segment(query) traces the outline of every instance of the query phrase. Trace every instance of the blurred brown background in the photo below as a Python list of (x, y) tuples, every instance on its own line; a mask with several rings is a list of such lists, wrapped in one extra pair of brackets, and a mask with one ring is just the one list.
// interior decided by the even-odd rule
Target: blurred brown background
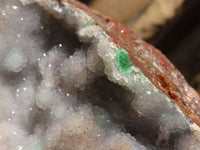
[(103, 15), (110, 16), (117, 19), (128, 26), (136, 33), (142, 38), (149, 42), (162, 51), (175, 65), (184, 75), (188, 82), (200, 93), (200, 0), (79, 0), (86, 4), (90, 7), (98, 11)]

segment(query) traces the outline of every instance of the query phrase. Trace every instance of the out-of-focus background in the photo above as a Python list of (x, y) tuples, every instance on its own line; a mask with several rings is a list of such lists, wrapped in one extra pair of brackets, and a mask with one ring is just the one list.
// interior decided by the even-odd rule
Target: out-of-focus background
[(136, 33), (142, 38), (161, 50), (173, 63), (184, 75), (187, 81), (200, 93), (200, 0), (79, 0), (86, 4), (90, 7), (98, 11), (103, 15), (110, 16), (117, 19), (128, 26)]

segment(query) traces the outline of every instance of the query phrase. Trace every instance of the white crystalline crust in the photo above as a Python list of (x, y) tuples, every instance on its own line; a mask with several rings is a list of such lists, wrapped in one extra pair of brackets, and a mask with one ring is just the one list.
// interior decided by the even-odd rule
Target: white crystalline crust
[[(132, 103), (132, 107), (140, 113), (145, 116), (149, 118), (157, 119), (163, 126), (169, 130), (176, 130), (176, 128), (183, 129), (188, 128), (189, 122), (182, 113), (178, 107), (174, 105), (168, 97), (156, 89), (156, 87), (152, 84), (148, 78), (146, 78), (139, 68), (132, 66), (132, 70), (131, 75), (125, 75), (117, 68), (115, 60), (115, 55), (116, 57), (115, 50), (119, 48), (114, 43), (110, 42), (109, 38), (98, 26), (95, 25), (83, 28), (79, 31), (79, 36), (84, 40), (88, 39), (88, 41), (92, 38), (99, 42), (96, 45), (99, 56), (103, 59), (105, 66), (105, 73), (111, 81), (115, 82), (128, 88), (135, 93), (137, 97)], [(167, 116), (171, 114), (174, 120), (168, 120), (171, 119)], [(159, 112), (166, 112), (160, 116)]]
[[(96, 77), (101, 76), (104, 72), (110, 80), (123, 86), (134, 92), (136, 96), (131, 104), (134, 109), (143, 116), (159, 122), (162, 129), (158, 139), (167, 138), (167, 132), (174, 132), (178, 129), (184, 130), (189, 128), (189, 122), (177, 107), (165, 96), (156, 89), (147, 78), (141, 81), (141, 75), (144, 79), (144, 76), (140, 70), (133, 66), (132, 71), (130, 76), (124, 75), (117, 67), (115, 61), (115, 51), (118, 47), (111, 40), (101, 28), (90, 23), (94, 20), (80, 9), (75, 8), (67, 3), (60, 5), (54, 0), (20, 0), (25, 4), (31, 4), (36, 2), (47, 10), (59, 19), (65, 20), (68, 25), (77, 27), (78, 36), (84, 42), (92, 42), (93, 44), (88, 48), (78, 49), (72, 54), (68, 53), (72, 47), (63, 47), (59, 45), (55, 45), (48, 49), (44, 48), (45, 39), (43, 36), (35, 38), (34, 34), (42, 33), (44, 28), (38, 11), (35, 6), (31, 5), (24, 6), (17, 0), (0, 0), (0, 7), (0, 90), (0, 150), (12, 150), (16, 149), (21, 150), (48, 150), (52, 149), (61, 150), (69, 149), (76, 150), (140, 150), (152, 149), (143, 146), (133, 137), (126, 133), (123, 133), (119, 128), (112, 125), (107, 113), (101, 114), (102, 110), (89, 104), (82, 103), (79, 98), (78, 92), (88, 88), (90, 83)], [(102, 118), (108, 118), (105, 122), (99, 123), (93, 112), (98, 110)], [(181, 140), (188, 142), (188, 138), (184, 136)], [(181, 142), (177, 144), (177, 149), (182, 147)], [(198, 139), (192, 135), (188, 135), (194, 139)], [(195, 142), (192, 139), (189, 143)], [(198, 131), (195, 135), (199, 135)]]
[(23, 54), (23, 52), (22, 52), (17, 49), (11, 49), (11, 51), (10, 49), (4, 59), (2, 64), (5, 70), (16, 72), (18, 72), (22, 70), (25, 65), (26, 67), (27, 59)]
[[(97, 123), (93, 114), (93, 106), (88, 104), (81, 104), (76, 96), (78, 95), (77, 90), (83, 90), (93, 79), (96, 75), (103, 74), (103, 64), (95, 49), (89, 48), (88, 52), (81, 49), (74, 50), (74, 54), (69, 54), (66, 49), (70, 49), (70, 47), (65, 48), (60, 44), (54, 46), (49, 49), (44, 48), (45, 39), (42, 37), (35, 37), (34, 34), (39, 33), (43, 33), (44, 28), (39, 13), (34, 6), (24, 6), (17, 0), (1, 0), (0, 5), (0, 87), (0, 150), (43, 150), (58, 149), (62, 150), (67, 149), (80, 150), (84, 149), (91, 150), (121, 149), (126, 150), (132, 149), (145, 150), (146, 148), (138, 143), (133, 137), (118, 130), (107, 134)], [(77, 12), (71, 19), (71, 23), (81, 25), (88, 21), (92, 18), (80, 16), (81, 12)], [(53, 4), (53, 8), (60, 13), (63, 11), (57, 6)], [(35, 1), (23, 1), (23, 3), (32, 3)], [(70, 12), (72, 17), (73, 10), (64, 10)], [(64, 84), (64, 88), (57, 85)], [(112, 130), (108, 127), (107, 131)], [(78, 23), (77, 18), (80, 18)]]

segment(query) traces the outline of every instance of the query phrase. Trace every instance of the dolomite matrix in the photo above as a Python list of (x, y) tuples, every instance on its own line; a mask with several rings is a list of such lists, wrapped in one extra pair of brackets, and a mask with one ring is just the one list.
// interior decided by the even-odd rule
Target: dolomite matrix
[[(157, 78), (148, 76), (148, 70), (145, 71), (145, 62), (152, 65), (156, 71), (160, 62), (155, 60), (145, 61), (145, 57), (147, 57), (153, 48), (149, 46), (145, 46), (144, 42), (138, 38), (133, 39), (138, 43), (134, 46), (135, 51), (146, 51), (136, 59), (140, 59), (144, 62), (143, 66), (137, 65), (129, 49), (123, 46), (130, 44), (117, 41), (118, 33), (114, 33), (112, 28), (117, 28), (118, 23), (107, 20), (78, 2), (71, 0), (66, 1), (46, 0), (0, 0), (0, 7), (0, 110), (0, 150), (152, 150), (156, 149), (163, 150), (196, 150), (200, 149), (200, 133), (198, 125), (198, 98), (195, 104), (187, 102), (185, 105), (189, 108), (187, 112), (177, 97), (177, 102), (173, 98), (176, 93), (171, 88), (167, 94), (156, 84)], [(128, 30), (122, 26), (117, 31), (128, 36), (133, 33), (128, 33)], [(180, 73), (174, 72), (173, 77), (178, 76), (182, 79)], [(185, 88), (186, 92), (192, 89), (185, 83)], [(196, 95), (186, 95), (192, 99)], [(160, 71), (164, 73), (162, 66)], [(159, 53), (155, 53), (156, 58)], [(152, 67), (148, 67), (153, 71)], [(191, 113), (187, 113), (190, 109)]]

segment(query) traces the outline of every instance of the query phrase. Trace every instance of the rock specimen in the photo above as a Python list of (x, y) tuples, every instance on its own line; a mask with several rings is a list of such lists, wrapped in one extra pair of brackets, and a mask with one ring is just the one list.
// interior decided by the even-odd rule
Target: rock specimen
[(0, 71), (0, 150), (69, 150), (134, 150), (173, 149), (177, 150), (200, 149), (199, 112), (199, 97), (170, 62), (156, 49), (139, 38), (126, 27), (113, 19), (103, 17), (75, 0), (1, 0), (0, 5), (0, 60), (1, 64)]

